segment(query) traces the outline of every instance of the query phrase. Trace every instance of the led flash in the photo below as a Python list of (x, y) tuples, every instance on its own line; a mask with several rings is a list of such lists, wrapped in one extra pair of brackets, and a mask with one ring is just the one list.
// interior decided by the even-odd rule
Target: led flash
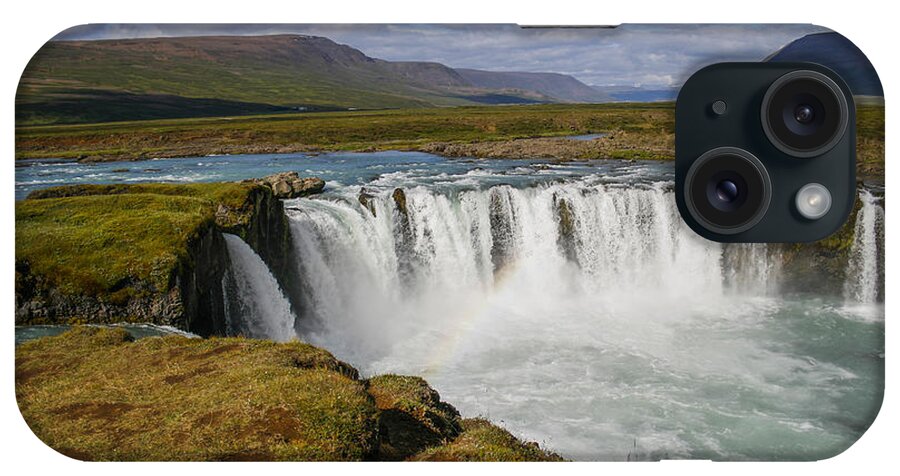
[(827, 214), (831, 207), (832, 199), (830, 192), (825, 186), (817, 183), (811, 183), (802, 187), (797, 193), (795, 199), (795, 205), (799, 213), (804, 217), (811, 220), (815, 220), (821, 218)]

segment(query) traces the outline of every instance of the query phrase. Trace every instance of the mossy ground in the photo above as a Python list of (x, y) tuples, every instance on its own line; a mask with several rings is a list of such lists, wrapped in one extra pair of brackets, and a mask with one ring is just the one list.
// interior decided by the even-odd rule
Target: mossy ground
[[(25, 343), (16, 348), (16, 397), (25, 420), (42, 441), (64, 454), (84, 460), (352, 460), (417, 458), (425, 450), (437, 455), (459, 455), (458, 459), (481, 460), (539, 460), (556, 459), (533, 444), (526, 444), (484, 421), (472, 427), (472, 433), (459, 423), (455, 408), (437, 399), (437, 393), (419, 378), (389, 375), (361, 381), (355, 369), (339, 361), (322, 349), (298, 342), (279, 344), (269, 341), (238, 338), (189, 339), (181, 336), (154, 337), (133, 341), (127, 331), (117, 328), (77, 327), (65, 333)], [(430, 440), (429, 428), (413, 428), (410, 432), (385, 435), (385, 419), (393, 421), (397, 414), (440, 431), (440, 438)], [(450, 427), (432, 420), (435, 414)], [(398, 453), (398, 449), (416, 449), (411, 453)]]
[(226, 153), (265, 153), (305, 151), (426, 150), (434, 143), (467, 143), (620, 131), (647, 135), (670, 134), (674, 129), (672, 103), (638, 104), (495, 106), (315, 113), (219, 118), (140, 121), (60, 126), (19, 127), (16, 131), (16, 158), (79, 158), (89, 160), (124, 160), (157, 157), (193, 156)]
[(88, 185), (61, 187), (35, 192), (34, 198), (16, 202), (15, 219), (16, 274), (23, 273), (42, 277), (46, 284), (64, 293), (94, 296), (105, 296), (115, 301), (124, 301), (141, 289), (163, 291), (168, 289), (176, 267), (187, 259), (188, 244), (204, 227), (213, 223), (220, 205), (236, 210), (242, 207), (254, 185), (230, 183), (209, 183), (177, 185), (157, 184), (137, 185)]
[(507, 431), (483, 419), (466, 419), (461, 422), (463, 431), (460, 437), (448, 444), (428, 449), (417, 455), (414, 459), (420, 461), (562, 461), (561, 457), (555, 454), (544, 451), (535, 443), (524, 443), (518, 440)]

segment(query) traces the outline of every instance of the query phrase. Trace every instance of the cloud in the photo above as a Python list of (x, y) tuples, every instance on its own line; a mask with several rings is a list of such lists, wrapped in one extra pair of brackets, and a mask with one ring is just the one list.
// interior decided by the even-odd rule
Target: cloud
[(690, 74), (705, 65), (721, 61), (759, 61), (794, 39), (810, 33), (827, 30), (811, 25), (622, 25), (616, 28), (525, 28), (514, 25), (323, 25), (264, 25), (106, 24), (74, 27), (59, 34), (57, 40), (82, 40), (211, 35), (257, 35), (293, 33), (322, 36), (358, 49), (372, 57), (397, 61), (436, 61), (449, 66), (504, 71), (555, 72), (572, 75), (588, 85), (642, 85), (646, 87), (679, 86)]

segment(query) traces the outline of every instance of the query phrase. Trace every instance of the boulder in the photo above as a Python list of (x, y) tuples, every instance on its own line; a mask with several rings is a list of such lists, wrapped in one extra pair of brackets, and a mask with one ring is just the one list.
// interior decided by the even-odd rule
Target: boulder
[(376, 209), (374, 202), (375, 196), (369, 193), (364, 188), (360, 190), (358, 200), (372, 215), (377, 217)]
[(451, 405), (442, 401), (437, 391), (430, 387), (426, 381), (418, 377), (393, 375), (381, 375), (370, 378), (366, 383), (367, 391), (373, 398), (379, 413), (379, 428), (380, 442), (378, 454), (380, 460), (401, 460), (406, 459), (427, 448), (444, 444), (459, 436), (461, 429), (459, 412)]
[(269, 187), (278, 199), (289, 199), (307, 196), (320, 193), (324, 190), (325, 181), (317, 177), (300, 177), (297, 172), (283, 172), (260, 178), (245, 180), (244, 182), (254, 183)]

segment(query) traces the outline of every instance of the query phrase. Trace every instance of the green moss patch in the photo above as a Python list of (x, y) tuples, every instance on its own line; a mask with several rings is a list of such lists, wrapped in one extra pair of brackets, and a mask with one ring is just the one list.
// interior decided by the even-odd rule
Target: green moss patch
[(81, 327), (54, 337), (47, 337), (23, 344), (16, 349), (16, 393), (22, 414), (36, 435), (49, 446), (79, 459), (102, 460), (356, 460), (372, 457), (377, 445), (377, 411), (354, 370), (325, 351), (302, 343), (277, 344), (269, 341), (230, 338), (192, 339), (176, 336), (149, 338), (131, 342), (125, 330)]
[(541, 449), (537, 443), (523, 443), (507, 431), (483, 419), (464, 419), (462, 423), (463, 433), (454, 441), (438, 447), (431, 448), (417, 455), (414, 459), (420, 461), (562, 461), (562, 458), (555, 454)]
[(218, 212), (222, 210), (238, 210), (243, 207), (254, 185), (230, 183), (180, 185), (155, 184), (141, 185), (88, 185), (59, 187), (36, 192), (27, 200), (16, 202), (16, 259), (17, 279), (39, 275), (46, 285), (63, 293), (105, 297), (113, 302), (124, 301), (138, 293), (168, 290), (177, 267), (187, 260), (188, 243), (216, 221)]

